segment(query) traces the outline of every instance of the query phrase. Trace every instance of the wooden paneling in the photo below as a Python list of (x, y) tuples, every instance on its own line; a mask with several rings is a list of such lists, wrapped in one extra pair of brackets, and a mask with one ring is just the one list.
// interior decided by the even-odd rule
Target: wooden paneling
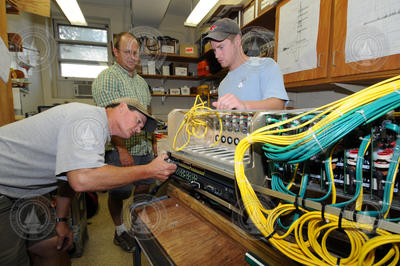
[[(14, 115), (14, 111), (12, 94), (11, 83), (11, 79), (9, 79), (7, 83), (0, 79), (0, 126), (13, 122), (15, 120)], [(5, 1), (0, 1), (0, 35), (2, 39), (6, 46), (8, 46), (7, 27), (6, 14), (6, 10)]]

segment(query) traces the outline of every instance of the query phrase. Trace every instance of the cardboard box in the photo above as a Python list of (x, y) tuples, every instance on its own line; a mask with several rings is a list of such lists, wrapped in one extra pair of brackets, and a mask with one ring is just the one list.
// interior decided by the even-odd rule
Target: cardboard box
[(254, 19), (256, 15), (255, 2), (252, 0), (244, 6), (242, 14), (242, 25), (240, 26), (244, 26), (246, 25)]
[(148, 74), (148, 66), (147, 65), (143, 65), (142, 68), (142, 72), (141, 70), (142, 74)]
[(155, 75), (156, 74), (155, 61), (148, 61), (148, 74), (153, 75)]
[(162, 75), (167, 76), (171, 75), (170, 72), (170, 66), (168, 65), (163, 65), (162, 68)]
[(160, 42), (161, 49), (161, 53), (176, 54), (177, 52), (178, 41), (174, 39), (161, 39)]
[(188, 76), (188, 64), (186, 63), (174, 63), (174, 75), (179, 76)]
[(164, 95), (165, 93), (165, 89), (163, 87), (160, 87), (156, 88), (152, 88), (152, 93), (155, 95)]
[(184, 95), (190, 95), (190, 88), (187, 86), (183, 86), (185, 87), (181, 87), (181, 94)]
[(259, 0), (258, 3), (258, 14), (259, 14), (263, 11), (274, 5), (279, 1), (277, 0)]
[(183, 56), (198, 57), (198, 46), (195, 44), (182, 44), (178, 47), (180, 47), (180, 55)]
[(175, 75), (178, 76), (186, 76), (188, 75), (187, 68), (185, 67), (175, 67)]
[(181, 92), (180, 88), (171, 88), (169, 89), (170, 95), (180, 95), (181, 93)]

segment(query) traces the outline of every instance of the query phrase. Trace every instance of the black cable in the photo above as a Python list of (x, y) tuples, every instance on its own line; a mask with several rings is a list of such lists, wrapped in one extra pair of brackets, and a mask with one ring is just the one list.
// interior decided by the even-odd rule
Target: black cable
[(340, 264), (341, 259), (339, 256), (337, 259), (336, 266), (339, 266)]
[(304, 209), (305, 207), (305, 197), (303, 197), (302, 200), (302, 204), (301, 204)]
[(353, 221), (356, 222), (357, 222), (357, 212), (359, 211), (355, 210), (353, 212)]
[(268, 240), (276, 233), (276, 229), (274, 229), (273, 232), (271, 232), (268, 236), (267, 235), (265, 239)]
[(322, 205), (321, 212), (321, 220), (324, 222), (322, 223), (326, 223), (325, 214), (326, 203), (325, 202), (320, 204)]
[(293, 203), (296, 209), (296, 212), (299, 212), (298, 199), (299, 195), (297, 194), (296, 194), (294, 203)]
[(339, 216), (338, 228), (339, 230), (342, 229), (342, 222), (343, 216), (344, 208), (341, 208), (341, 210)]
[(376, 217), (374, 221), (373, 228), (371, 232), (371, 234), (376, 234), (376, 230), (378, 225), (379, 220), (380, 219)]

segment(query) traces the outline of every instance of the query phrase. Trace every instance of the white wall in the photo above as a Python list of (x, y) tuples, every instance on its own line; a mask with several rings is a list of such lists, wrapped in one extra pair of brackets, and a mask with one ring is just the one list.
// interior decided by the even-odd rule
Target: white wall
[(292, 93), (288, 93), (290, 101), (287, 105), (296, 109), (307, 108), (314, 108), (322, 106), (340, 99), (349, 95), (345, 94), (339, 93), (332, 91), (319, 91), (317, 92), (306, 92)]

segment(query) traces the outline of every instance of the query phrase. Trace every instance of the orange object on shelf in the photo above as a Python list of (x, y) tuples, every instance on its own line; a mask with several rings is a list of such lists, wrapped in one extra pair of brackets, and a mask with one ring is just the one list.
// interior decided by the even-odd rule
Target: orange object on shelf
[(201, 85), (197, 87), (197, 94), (202, 95), (208, 95), (210, 92), (209, 85)]
[(204, 60), (200, 61), (197, 65), (197, 74), (199, 77), (204, 76), (208, 76), (212, 74), (209, 71), (209, 65), (208, 61)]

